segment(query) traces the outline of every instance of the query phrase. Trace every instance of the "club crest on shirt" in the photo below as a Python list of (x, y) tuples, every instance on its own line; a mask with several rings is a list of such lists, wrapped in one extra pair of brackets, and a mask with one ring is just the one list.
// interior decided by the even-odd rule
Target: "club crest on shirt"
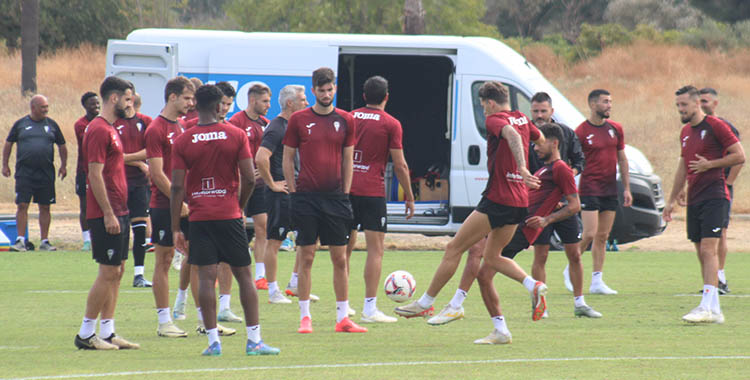
[(49, 126), (45, 125), (44, 127), (45, 133), (49, 133)]
[(702, 130), (701, 133), (701, 140), (703, 140), (706, 134), (706, 130)]
[(137, 128), (139, 132), (142, 131), (143, 127), (142, 123), (138, 122), (136, 125)]
[(609, 129), (608, 131), (610, 136), (612, 137), (610, 138), (615, 138), (615, 133), (613, 129)]
[(333, 124), (334, 128), (335, 128), (336, 132), (338, 132), (340, 127), (340, 123), (337, 121), (336, 120)]

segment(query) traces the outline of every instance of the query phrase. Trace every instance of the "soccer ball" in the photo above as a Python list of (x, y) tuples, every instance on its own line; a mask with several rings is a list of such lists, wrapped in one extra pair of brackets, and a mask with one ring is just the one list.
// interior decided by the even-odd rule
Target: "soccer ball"
[(387, 296), (392, 300), (398, 303), (407, 302), (412, 296), (416, 289), (416, 282), (413, 276), (409, 273), (402, 270), (398, 270), (387, 276), (384, 285), (384, 289)]

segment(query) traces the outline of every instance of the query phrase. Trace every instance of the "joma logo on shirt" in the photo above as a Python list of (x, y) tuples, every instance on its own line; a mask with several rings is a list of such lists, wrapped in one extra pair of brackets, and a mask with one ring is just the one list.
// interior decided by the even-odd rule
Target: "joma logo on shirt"
[(379, 121), (380, 119), (380, 115), (378, 114), (373, 113), (355, 112), (353, 116), (357, 119), (368, 120), (372, 120)]
[(514, 125), (521, 126), (528, 123), (528, 119), (524, 116), (525, 117), (517, 118), (513, 117), (509, 117), (508, 120), (511, 125)]
[(195, 143), (201, 141), (223, 140), (227, 140), (227, 134), (223, 131), (211, 131), (213, 132), (199, 133), (192, 136), (192, 143)]

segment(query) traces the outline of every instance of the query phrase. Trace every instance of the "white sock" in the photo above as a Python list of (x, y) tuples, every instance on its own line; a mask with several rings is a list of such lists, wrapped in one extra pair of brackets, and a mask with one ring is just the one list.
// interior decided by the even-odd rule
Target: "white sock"
[(103, 340), (104, 339), (108, 338), (114, 333), (115, 329), (114, 319), (101, 319), (100, 322), (100, 336)]
[(279, 291), (278, 282), (276, 281), (272, 282), (270, 282), (268, 283), (268, 287), (269, 295), (272, 295)]
[(533, 292), (537, 281), (530, 276), (527, 275), (523, 280), (523, 285), (529, 292)]
[(719, 281), (723, 283), (725, 283), (727, 282), (725, 272), (723, 269), (719, 269), (717, 273)]
[(299, 300), (300, 318), (300, 320), (304, 318), (305, 317), (311, 317), (311, 316), (309, 308), (310, 304), (310, 300), (309, 299), (307, 300)]
[(574, 301), (575, 307), (579, 307), (584, 306), (586, 305), (583, 294), (580, 296), (574, 297)]
[(230, 302), (231, 294), (220, 294), (219, 299), (219, 310), (222, 311), (228, 309), (230, 309)]
[(292, 273), (289, 283), (289, 286), (293, 288), (297, 288), (298, 286), (298, 274), (295, 272)]
[(143, 275), (144, 275), (144, 266), (135, 266), (134, 269), (134, 276)]
[(151, 238), (150, 237), (146, 237), (145, 239), (145, 243), (148, 244), (152, 243), (151, 242)]
[(89, 319), (84, 317), (81, 326), (79, 330), (78, 336), (84, 339), (91, 337), (95, 332), (96, 323), (96, 319)]
[(265, 267), (264, 263), (257, 263), (257, 261), (255, 265), (256, 269), (256, 274), (255, 279), (258, 280), (265, 277)]
[(82, 238), (84, 242), (90, 242), (90, 234), (89, 230), (85, 230), (87, 231), (82, 231)]
[(603, 282), (603, 273), (601, 272), (593, 272), (592, 275), (591, 285), (602, 284)]
[(711, 308), (712, 312), (717, 313), (721, 313), (721, 310), (718, 291), (714, 291), (711, 302)]
[(25, 241), (25, 237), (22, 235), (18, 235), (20, 236), (17, 236), (16, 242), (23, 241), (21, 242)]
[(337, 301), (336, 303), (337, 323), (344, 319), (348, 317), (348, 300), (346, 301)]
[(500, 316), (496, 316), (491, 318), (495, 329), (496, 330), (500, 331), (501, 333), (508, 334), (509, 332), (503, 315)]
[(425, 309), (427, 309), (433, 305), (434, 301), (434, 297), (431, 297), (425, 292), (420, 298), (417, 302), (418, 302), (419, 306)]
[(255, 325), (253, 326), (246, 326), (247, 338), (249, 340), (255, 343), (259, 343), (261, 340), (261, 332), (260, 325)]
[(215, 342), (220, 342), (219, 340), (218, 329), (216, 326), (215, 328), (206, 330), (208, 338), (209, 344), (209, 346), (213, 344)]
[(170, 308), (166, 307), (168, 308), (158, 308), (157, 311), (158, 318), (159, 324), (163, 324), (166, 323), (171, 322), (171, 319)]
[(704, 284), (701, 302), (699, 306), (704, 308), (708, 310), (712, 310), (712, 306), (713, 296), (716, 292), (716, 288), (712, 285)]
[(197, 317), (198, 321), (201, 323), (203, 323), (203, 319), (201, 307), (196, 307)]
[(183, 303), (186, 301), (187, 295), (187, 289), (179, 289), (178, 287), (177, 294), (175, 304), (179, 303)]
[(452, 299), (451, 298), (450, 304), (451, 308), (456, 309), (462, 307), (462, 303), (463, 303), (467, 296), (467, 292), (459, 288), (460, 289), (457, 289)]
[(377, 310), (377, 297), (367, 297), (364, 299), (363, 314), (366, 315), (370, 316), (373, 315)]

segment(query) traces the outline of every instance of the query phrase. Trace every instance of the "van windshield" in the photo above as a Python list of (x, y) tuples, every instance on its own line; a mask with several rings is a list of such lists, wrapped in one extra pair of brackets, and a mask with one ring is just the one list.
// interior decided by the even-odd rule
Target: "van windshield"
[[(487, 134), (484, 113), (478, 94), (479, 89), (486, 81), (477, 81), (472, 84), (472, 100), (474, 116), (477, 128), (481, 136), (486, 139)], [(510, 100), (512, 109), (521, 111), (526, 115), (531, 115), (531, 110), (530, 108), (531, 104), (529, 97), (527, 96), (517, 88), (506, 83), (502, 83), (509, 89)]]

